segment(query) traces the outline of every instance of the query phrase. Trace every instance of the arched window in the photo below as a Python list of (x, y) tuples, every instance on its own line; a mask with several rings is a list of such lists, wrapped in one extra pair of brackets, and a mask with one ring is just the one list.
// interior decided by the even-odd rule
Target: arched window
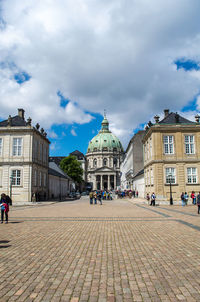
[(105, 157), (103, 160), (103, 165), (106, 166), (107, 164), (107, 159)]
[(95, 149), (92, 151), (97, 152), (97, 148), (93, 148)]
[(117, 158), (114, 158), (113, 161), (114, 167), (116, 167), (118, 162)]
[(96, 157), (93, 161), (93, 167), (97, 167), (97, 160)]
[(113, 149), (114, 152), (117, 152), (117, 148), (115, 146)]
[(107, 147), (103, 147), (103, 151), (108, 151), (108, 148)]

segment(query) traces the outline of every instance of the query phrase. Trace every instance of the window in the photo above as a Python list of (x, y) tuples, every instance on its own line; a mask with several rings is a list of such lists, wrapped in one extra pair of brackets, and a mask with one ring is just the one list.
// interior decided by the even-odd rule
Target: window
[(152, 139), (150, 139), (150, 146), (149, 144), (150, 150), (150, 157), (152, 157)]
[(39, 185), (41, 188), (42, 184), (42, 173), (40, 171), (39, 176)]
[(194, 136), (192, 135), (186, 135), (185, 138), (185, 153), (188, 154), (193, 154), (195, 153), (194, 146)]
[(43, 162), (46, 163), (46, 157), (47, 159), (46, 155), (47, 157), (46, 153), (47, 155), (47, 150), (45, 146), (44, 146), (43, 150), (44, 148), (43, 157)]
[(170, 184), (170, 181), (173, 185), (174, 184), (176, 183), (175, 172), (175, 168), (166, 168), (166, 184)]
[(2, 150), (3, 144), (3, 140), (4, 139), (0, 138), (0, 157), (2, 154)]
[(12, 184), (12, 185), (19, 186), (21, 185), (21, 170), (12, 170), (11, 174)]
[(37, 170), (35, 170), (34, 173), (34, 186), (37, 186)]
[(92, 151), (97, 152), (97, 148), (93, 148), (95, 149)]
[(43, 177), (44, 175), (43, 180), (43, 186), (46, 187), (46, 174), (44, 172), (44, 174)]
[(93, 162), (93, 167), (97, 167), (97, 159), (94, 159)]
[(144, 144), (144, 160), (148, 159), (147, 158), (146, 153), (146, 144)]
[(118, 166), (117, 165), (117, 158), (114, 158), (113, 163), (114, 163), (114, 167)]
[(193, 183), (197, 183), (197, 169), (195, 168), (187, 168), (187, 182), (193, 184)]
[(115, 146), (113, 149), (114, 152), (117, 152), (117, 148)]
[(173, 154), (174, 152), (173, 140), (173, 136), (169, 135), (171, 136), (164, 136), (164, 153), (167, 154)]
[(105, 157), (103, 160), (103, 165), (106, 166), (107, 164), (107, 159)]
[(40, 144), (40, 160), (42, 160), (43, 148), (43, 146), (44, 145)]
[(107, 147), (103, 147), (103, 151), (108, 151), (108, 148)]
[(153, 169), (150, 170), (151, 174), (151, 185), (155, 184), (154, 183), (154, 180)]
[(13, 156), (21, 156), (22, 154), (22, 138), (13, 138)]

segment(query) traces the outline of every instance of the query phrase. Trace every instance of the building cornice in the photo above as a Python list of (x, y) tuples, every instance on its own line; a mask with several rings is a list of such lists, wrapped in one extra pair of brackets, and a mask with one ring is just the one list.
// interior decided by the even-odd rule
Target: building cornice
[(194, 132), (200, 132), (200, 124), (198, 123), (194, 124), (156, 124), (150, 127), (146, 132), (142, 141), (144, 144), (149, 137), (150, 137), (153, 132), (159, 132), (166, 133), (170, 132), (171, 133), (179, 131), (180, 132), (189, 132), (187, 131)]
[(39, 131), (34, 127), (32, 126), (18, 126), (20, 127), (14, 126), (10, 126), (5, 127), (0, 127), (0, 136), (2, 132), (3, 133), (7, 133), (5, 134), (11, 133), (15, 133), (15, 132), (19, 133), (26, 132), (32, 134), (33, 132), (39, 135), (42, 139), (46, 140), (49, 144), (51, 143), (48, 139), (47, 137), (46, 137)]
[(182, 163), (186, 164), (195, 163), (200, 163), (200, 160), (198, 159), (193, 158), (189, 159), (175, 159), (159, 160), (153, 160), (149, 162), (146, 164), (144, 164), (144, 168), (146, 168), (154, 164), (159, 164), (157, 163), (166, 164), (177, 164), (181, 163), (182, 165)]
[(46, 169), (48, 169), (48, 165), (45, 165), (43, 164), (30, 161), (3, 161), (1, 162), (0, 160), (0, 166), (6, 166), (4, 165), (13, 166), (20, 166), (29, 165), (33, 165), (31, 166), (36, 165), (42, 167)]

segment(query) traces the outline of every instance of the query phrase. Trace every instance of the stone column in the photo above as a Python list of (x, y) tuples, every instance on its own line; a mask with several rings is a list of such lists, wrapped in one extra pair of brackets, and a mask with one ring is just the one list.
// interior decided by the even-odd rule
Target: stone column
[(111, 188), (111, 186), (110, 177), (112, 176), (108, 175), (108, 192)]
[(116, 189), (116, 173), (114, 176), (114, 189)]
[(97, 175), (95, 175), (94, 188), (92, 189), (96, 190), (97, 188)]
[(100, 175), (100, 190), (103, 190), (103, 175)]

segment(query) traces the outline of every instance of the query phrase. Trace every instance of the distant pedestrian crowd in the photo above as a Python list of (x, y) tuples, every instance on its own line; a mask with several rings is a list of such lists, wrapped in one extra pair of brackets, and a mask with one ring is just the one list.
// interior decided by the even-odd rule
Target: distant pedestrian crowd
[[(200, 192), (196, 195), (194, 191), (191, 192), (190, 198), (192, 199), (192, 203), (193, 205), (197, 205), (198, 214), (200, 214)], [(150, 206), (155, 206), (156, 196), (154, 192), (151, 195), (151, 197), (149, 193), (147, 193), (146, 198)], [(180, 197), (182, 204), (182, 206), (187, 206), (189, 198), (189, 196), (187, 192), (182, 192), (181, 196)]]
[(113, 195), (112, 191), (108, 191), (104, 190), (100, 191), (101, 190), (94, 190), (89, 193), (90, 204), (97, 204), (98, 201), (102, 206), (102, 200), (111, 200), (113, 199)]
[(118, 198), (122, 199), (120, 198), (136, 198), (140, 195), (139, 194), (137, 190), (118, 190), (117, 192), (116, 190), (116, 196), (117, 194)]

